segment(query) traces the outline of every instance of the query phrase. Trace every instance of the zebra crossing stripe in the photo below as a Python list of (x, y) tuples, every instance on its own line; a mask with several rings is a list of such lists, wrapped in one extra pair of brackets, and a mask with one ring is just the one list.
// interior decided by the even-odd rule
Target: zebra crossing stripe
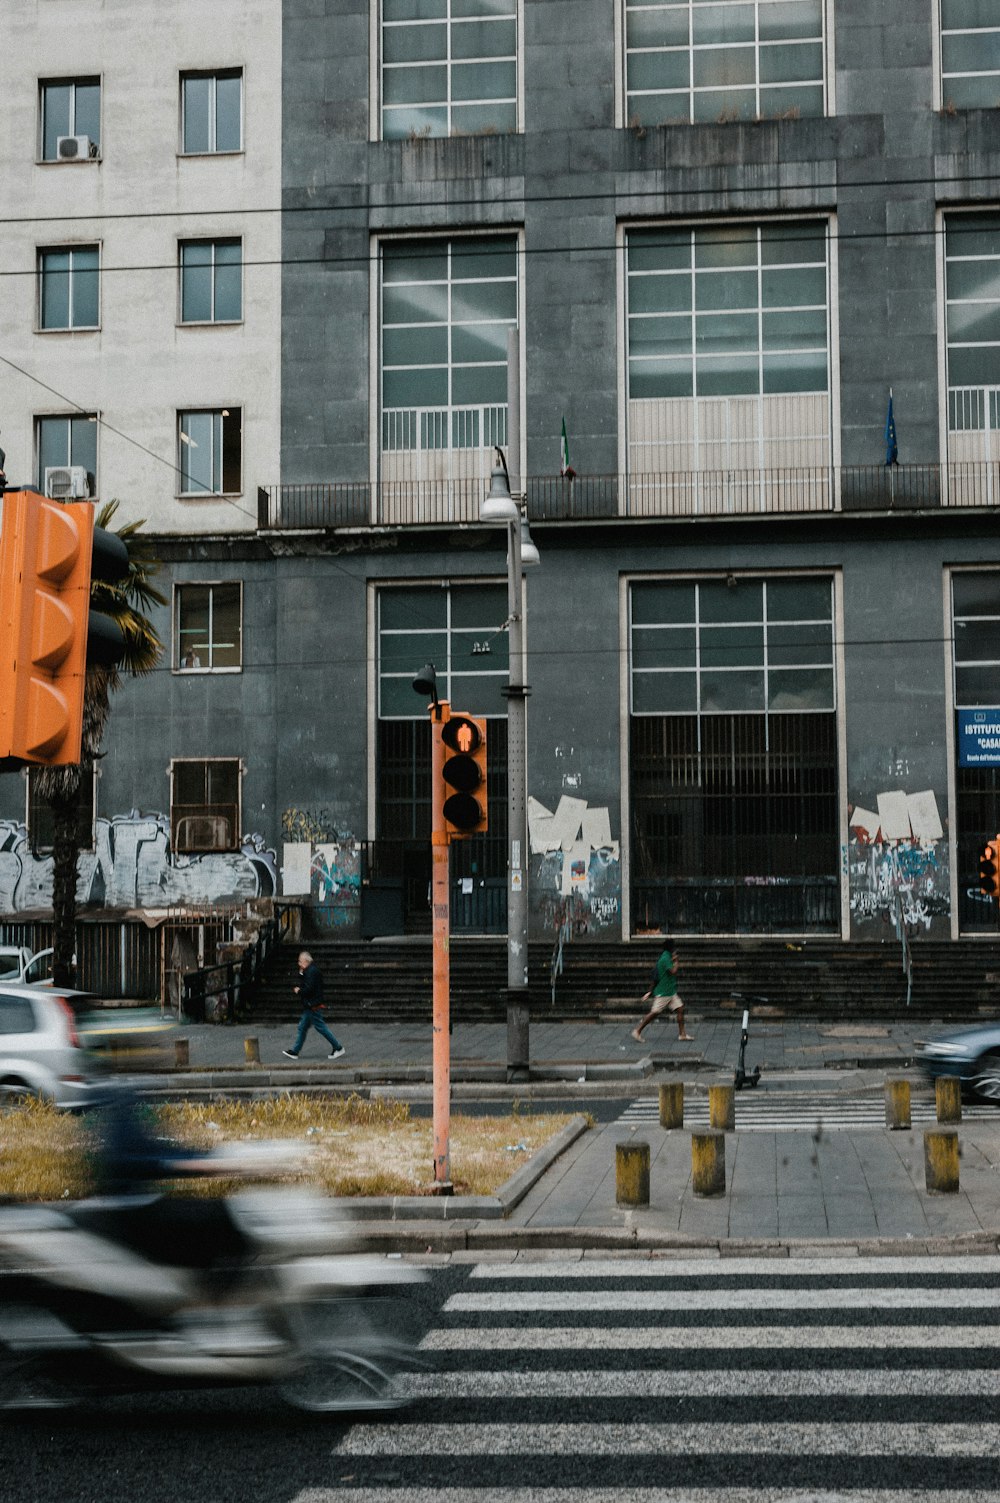
[[(955, 1503), (959, 1496), (963, 1503), (1000, 1503), (1000, 1490), (922, 1490), (916, 1495), (911, 1488), (867, 1489), (824, 1488), (744, 1487), (725, 1485), (725, 1503), (773, 1503), (913, 1503), (917, 1495), (920, 1503)], [(447, 1503), (623, 1503), (622, 1489), (588, 1486), (584, 1489), (537, 1487), (449, 1487), (446, 1494)], [(385, 1487), (350, 1487), (339, 1481), (335, 1488), (307, 1488), (295, 1494), (289, 1503), (352, 1503), (387, 1503), (387, 1497), (398, 1497), (401, 1503), (442, 1503), (442, 1489), (434, 1487), (393, 1488), (391, 1495)], [(628, 1487), (626, 1495), (630, 1503), (666, 1503), (670, 1499), (688, 1503), (696, 1497), (708, 1499), (724, 1496), (718, 1491), (667, 1491), (668, 1484), (651, 1487)]]
[(471, 1279), (488, 1281), (613, 1278), (629, 1281), (638, 1278), (736, 1277), (797, 1278), (812, 1276), (835, 1276), (864, 1279), (882, 1275), (935, 1276), (995, 1276), (1000, 1274), (1000, 1255), (935, 1256), (932, 1260), (906, 1256), (866, 1257), (766, 1258), (736, 1257), (686, 1258), (680, 1256), (634, 1259), (582, 1258), (535, 1261), (529, 1258), (506, 1264), (475, 1264), (470, 1272)]
[[(658, 1311), (746, 1311), (749, 1301), (755, 1310), (863, 1310), (940, 1309), (942, 1300), (941, 1288), (897, 1288), (807, 1288), (791, 1290), (756, 1287), (751, 1291), (738, 1287), (709, 1290), (593, 1290), (586, 1293), (586, 1314), (635, 1310), (647, 1313)], [(515, 1313), (580, 1313), (581, 1296), (578, 1290), (520, 1290), (452, 1294), (444, 1306), (445, 1313), (491, 1312), (500, 1315)], [(950, 1292), (947, 1309), (954, 1314), (964, 1309), (997, 1310), (998, 1296), (995, 1288), (965, 1288)]]
[[(724, 1369), (660, 1370), (627, 1368), (587, 1372), (585, 1382), (586, 1397), (592, 1399), (616, 1398), (637, 1399), (681, 1397), (687, 1399), (742, 1398), (883, 1398), (994, 1397), (1000, 1390), (1000, 1368), (968, 1370), (907, 1369), (888, 1371), (849, 1368), (783, 1372), (756, 1369), (742, 1373)], [(579, 1371), (519, 1371), (507, 1368), (472, 1371), (406, 1374), (400, 1389), (413, 1399), (451, 1398), (498, 1399), (580, 1398), (582, 1385)]]
[[(982, 1323), (963, 1325), (939, 1324), (924, 1325), (862, 1326), (752, 1326), (754, 1348), (784, 1350), (852, 1350), (930, 1349), (995, 1350), (986, 1338)], [(589, 1349), (595, 1342), (595, 1332), (586, 1326), (546, 1327), (454, 1327), (432, 1330), (421, 1340), (421, 1349), (430, 1352), (457, 1351), (548, 1351)], [(733, 1353), (733, 1328), (671, 1326), (668, 1334), (672, 1351), (713, 1350)], [(623, 1352), (664, 1349), (663, 1325), (643, 1328), (602, 1326), (598, 1334), (601, 1350), (619, 1349)], [(998, 1327), (996, 1347), (1000, 1348), (1000, 1331)]]
[(1000, 1424), (815, 1422), (712, 1424), (708, 1435), (704, 1428), (643, 1423), (595, 1423), (590, 1420), (578, 1423), (486, 1423), (359, 1425), (351, 1429), (335, 1449), (338, 1456), (378, 1454), (380, 1461), (388, 1457), (439, 1456), (526, 1456), (675, 1457), (702, 1453), (709, 1442), (713, 1455), (913, 1457), (914, 1453), (927, 1458), (996, 1457), (1000, 1442)]

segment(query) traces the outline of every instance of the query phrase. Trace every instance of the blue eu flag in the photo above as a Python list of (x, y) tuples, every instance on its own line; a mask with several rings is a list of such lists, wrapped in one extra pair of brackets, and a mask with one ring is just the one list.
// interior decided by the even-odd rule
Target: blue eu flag
[(885, 463), (887, 467), (898, 464), (898, 453), (897, 436), (893, 410), (893, 401), (891, 389), (890, 390), (885, 426), (885, 444), (886, 454)]

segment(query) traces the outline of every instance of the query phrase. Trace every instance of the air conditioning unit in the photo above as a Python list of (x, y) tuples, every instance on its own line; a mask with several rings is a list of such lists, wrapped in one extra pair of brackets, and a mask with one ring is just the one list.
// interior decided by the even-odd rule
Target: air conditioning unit
[(87, 471), (84, 466), (66, 466), (64, 467), (46, 467), (44, 474), (44, 489), (47, 497), (59, 500), (69, 500), (86, 498), (89, 494)]
[(74, 135), (57, 137), (56, 146), (57, 159), (66, 161), (73, 160), (85, 161), (95, 159), (98, 154), (98, 145), (85, 135)]

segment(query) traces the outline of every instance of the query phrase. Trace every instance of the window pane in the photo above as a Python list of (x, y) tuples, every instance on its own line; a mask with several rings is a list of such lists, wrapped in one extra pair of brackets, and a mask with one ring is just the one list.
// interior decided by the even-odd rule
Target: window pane
[(823, 67), (822, 46), (818, 42), (760, 48), (760, 82), (765, 83), (818, 79), (822, 77)]
[(211, 586), (183, 585), (178, 592), (178, 620), (177, 665), (183, 668), (206, 668), (211, 666), (209, 625)]
[(696, 51), (693, 56), (693, 78), (695, 88), (723, 90), (733, 87), (752, 85), (755, 81), (755, 54), (751, 47), (743, 47), (736, 49)]
[(763, 620), (763, 581), (739, 580), (732, 587), (723, 580), (703, 582), (699, 588), (699, 610), (701, 623), (725, 624), (741, 622), (759, 622)]
[(406, 105), (383, 110), (383, 138), (388, 139), (404, 139), (412, 134), (429, 135), (447, 135), (447, 108), (443, 105), (438, 107)]
[(827, 391), (827, 369), (825, 351), (798, 353), (768, 354), (764, 359), (763, 382), (765, 393), (809, 392), (820, 393)]
[(756, 358), (733, 356), (726, 357), (703, 357), (697, 365), (697, 387), (699, 396), (710, 396), (754, 395), (759, 392), (759, 373)]
[(236, 761), (213, 761), (206, 764), (208, 803), (213, 804), (234, 804), (238, 802), (239, 782), (239, 770)]
[[(386, 65), (444, 61), (447, 57), (449, 29), (446, 24), (385, 27), (383, 34), (383, 61)], [(387, 88), (392, 74), (386, 73)]]
[(175, 761), (172, 766), (172, 790), (174, 803), (189, 805), (200, 805), (206, 801), (206, 764), (201, 761)]
[(998, 671), (996, 667), (958, 667), (955, 672), (956, 704), (970, 706), (980, 705), (996, 707), (998, 698)]
[(756, 309), (758, 301), (757, 272), (731, 272), (726, 274), (697, 274), (695, 280), (697, 309)]
[(652, 9), (638, 9), (629, 5), (626, 22), (626, 38), (628, 47), (673, 47), (685, 50), (679, 55), (684, 56), (689, 44), (688, 8), (663, 6)]
[(384, 70), (383, 98), (387, 105), (405, 103), (434, 103), (445, 99), (447, 95), (447, 70), (444, 64), (396, 67)]
[(45, 470), (50, 467), (64, 466), (70, 464), (69, 449), (69, 420), (62, 417), (41, 418), (38, 423), (38, 444), (39, 466), (38, 482), (40, 486), (44, 485)]
[(400, 370), (385, 370), (382, 378), (383, 403), (386, 408), (407, 407), (442, 407), (448, 404), (448, 374), (446, 369), (429, 369)]
[(751, 626), (717, 628), (706, 626), (701, 629), (701, 663), (703, 668), (736, 668), (764, 666), (764, 647), (763, 628)]
[(210, 95), (212, 79), (204, 77), (183, 79), (183, 150), (189, 153), (210, 151)]
[(222, 463), (221, 488), (226, 493), (238, 493), (242, 488), (242, 411), (235, 410), (221, 419), (222, 433), (221, 443)]
[(945, 73), (980, 73), (1000, 69), (1000, 29), (990, 32), (980, 31), (973, 34), (944, 36), (942, 40), (942, 64)]
[(205, 412), (182, 413), (180, 425), (181, 439), (179, 457), (181, 473), (181, 489), (185, 492), (211, 492), (213, 488), (213, 472), (212, 453), (213, 427), (212, 414)]
[(477, 324), (455, 329), (452, 336), (452, 357), (457, 362), (473, 362), (506, 360), (508, 324)]
[(989, 573), (956, 573), (952, 579), (952, 591), (955, 615), (1000, 615), (1000, 571)]
[(696, 633), (694, 627), (648, 627), (634, 626), (632, 636), (632, 662), (635, 669), (665, 668), (672, 669), (693, 669), (696, 665)]
[(695, 261), (698, 269), (748, 267), (755, 267), (757, 262), (757, 234), (755, 228), (732, 224), (713, 230), (701, 230), (695, 238)]
[(457, 59), (483, 59), (504, 57), (514, 54), (516, 43), (516, 30), (514, 20), (481, 20), (457, 24), (452, 27), (452, 58)]
[(683, 271), (690, 268), (692, 261), (692, 245), (690, 232), (637, 232), (628, 236), (628, 272), (657, 271)]
[(824, 229), (811, 222), (786, 222), (781, 224), (761, 226), (761, 260), (764, 265), (772, 266), (811, 262), (826, 265), (826, 239)]
[(513, 101), (505, 102), (494, 100), (481, 103), (454, 105), (452, 109), (452, 134), (476, 134), (488, 132), (513, 132), (516, 127), (516, 109)]
[(764, 349), (826, 348), (826, 309), (803, 309), (786, 312), (765, 312), (763, 316), (763, 337)]
[(452, 97), (456, 100), (484, 100), (513, 98), (516, 91), (516, 65), (512, 62), (468, 62), (452, 64)]
[(428, 283), (421, 285), (397, 286), (386, 286), (383, 295), (383, 318), (385, 324), (446, 323), (448, 316), (448, 290), (445, 284)]
[(637, 673), (632, 678), (632, 706), (634, 714), (649, 714), (690, 713), (697, 709), (697, 674), (692, 673)]
[(41, 298), (41, 327), (47, 329), (64, 329), (69, 327), (70, 310), (69, 295), (70, 286), (69, 277), (70, 256), (68, 252), (45, 252), (42, 257)]
[(682, 354), (689, 354), (692, 348), (693, 322), (690, 317), (673, 317), (669, 318), (636, 318), (629, 321), (629, 335), (630, 349), (634, 355), (651, 355), (676, 356)]
[(772, 711), (807, 710), (825, 710), (834, 708), (833, 669), (814, 669), (808, 670), (770, 672), (768, 676), (768, 709)]
[(502, 692), (508, 681), (506, 673), (493, 675), (481, 674), (476, 675), (455, 673), (452, 677), (451, 684), (452, 701), (457, 708), (464, 709), (473, 714), (504, 715), (506, 711), (506, 700)]
[[(956, 620), (954, 626), (954, 649), (956, 662), (987, 662), (1000, 663), (1000, 620)], [(1000, 696), (1000, 674), (998, 674), (997, 691)]]
[(57, 159), (57, 141), (59, 137), (70, 134), (71, 106), (71, 84), (47, 84), (43, 90), (43, 160), (53, 160)]
[(629, 361), (629, 397), (636, 399), (690, 397), (693, 393), (693, 368), (690, 356), (686, 361), (653, 359), (648, 361)]
[(457, 323), (473, 320), (507, 319), (512, 322), (516, 320), (517, 310), (517, 292), (516, 283), (512, 281), (487, 283), (454, 283), (452, 297), (452, 322)]
[[(506, 403), (507, 383), (507, 370), (505, 365), (494, 367), (458, 367), (454, 369), (452, 379), (452, 402), (457, 405), (498, 405)], [(470, 439), (470, 446), (478, 446), (478, 440)]]
[(97, 494), (96, 479), (97, 422), (81, 416), (69, 419), (69, 437), (70, 443), (69, 464), (81, 466), (87, 471), (93, 496)]
[(769, 580), (767, 584), (767, 613), (769, 621), (828, 620), (831, 616), (831, 587), (826, 579), (798, 579), (794, 580)]
[(238, 241), (222, 242), (215, 244), (215, 297), (214, 316), (216, 321), (239, 321), (242, 317), (242, 243)]
[(696, 5), (692, 14), (692, 39), (695, 45), (742, 42), (754, 40), (755, 26), (754, 6), (750, 4), (735, 4), (729, 3), (714, 5)]
[(242, 75), (219, 77), (216, 82), (216, 131), (215, 150), (220, 152), (240, 150), (242, 146), (241, 129), (241, 107)]
[(728, 352), (746, 353), (756, 350), (758, 339), (758, 325), (756, 314), (718, 314), (699, 316), (696, 323), (696, 351), (698, 355)]
[(98, 82), (78, 83), (75, 89), (74, 129), (71, 134), (88, 136), (91, 141), (99, 145), (100, 141), (100, 86)]
[(631, 611), (633, 623), (667, 623), (680, 624), (693, 623), (695, 619), (695, 585), (691, 583), (656, 583), (635, 583), (631, 590)]
[(949, 299), (978, 299), (994, 301), (1000, 299), (1000, 234), (993, 242), (992, 259), (949, 261), (947, 268), (947, 295)]
[(692, 306), (692, 278), (687, 274), (631, 276), (628, 284), (630, 313), (687, 312)]
[(822, 35), (822, 0), (793, 0), (789, 3), (762, 3), (759, 8), (759, 33), (761, 41), (770, 41), (803, 37), (817, 37)]
[(941, 11), (942, 27), (950, 29), (988, 27), (997, 24), (995, 0), (941, 0), (942, 12)]
[(240, 591), (238, 585), (218, 585), (213, 587), (213, 635), (212, 666), (217, 668), (240, 667), (242, 658), (241, 633)]
[(830, 627), (822, 625), (794, 625), (786, 623), (768, 628), (767, 655), (770, 666), (791, 666), (832, 662), (832, 641)]
[(764, 676), (762, 672), (734, 672), (716, 671), (700, 674), (701, 700), (701, 709), (703, 713), (762, 710), (764, 706)]
[(447, 0), (383, 0), (383, 19), (388, 22), (414, 20), (424, 20), (444, 18), (447, 13)]
[(72, 321), (75, 328), (97, 327), (99, 322), (98, 253), (96, 249), (81, 249), (73, 252)]
[(443, 629), (447, 623), (448, 591), (440, 587), (383, 589), (379, 594), (379, 617), (381, 630), (403, 630), (410, 631)]

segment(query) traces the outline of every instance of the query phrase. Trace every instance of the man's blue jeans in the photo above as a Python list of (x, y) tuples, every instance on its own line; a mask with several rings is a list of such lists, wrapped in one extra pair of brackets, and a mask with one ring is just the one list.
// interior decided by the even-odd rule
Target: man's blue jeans
[(300, 1019), (297, 1036), (290, 1052), (297, 1054), (301, 1051), (308, 1029), (312, 1027), (329, 1042), (332, 1052), (342, 1048), (339, 1042), (326, 1025), (320, 1014), (307, 1007), (303, 1012)]

